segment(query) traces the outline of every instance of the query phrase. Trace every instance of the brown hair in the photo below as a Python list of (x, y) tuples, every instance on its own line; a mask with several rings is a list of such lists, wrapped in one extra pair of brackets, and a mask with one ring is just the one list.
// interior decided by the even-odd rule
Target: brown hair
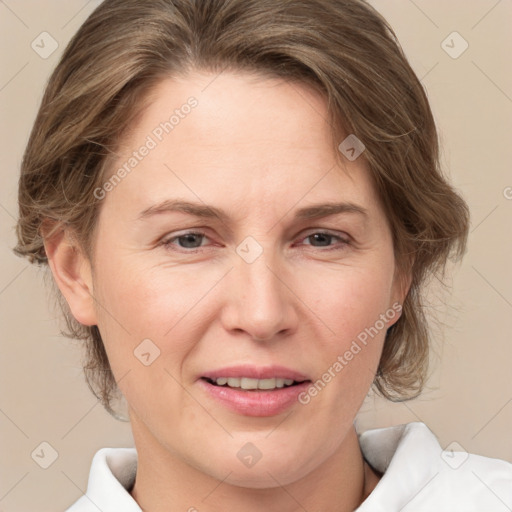
[[(19, 189), (18, 243), (14, 251), (33, 262), (46, 263), (42, 226), (49, 222), (55, 229), (70, 228), (89, 256), (100, 203), (94, 192), (103, 182), (116, 147), (128, 125), (141, 113), (149, 90), (163, 78), (186, 74), (191, 69), (220, 73), (223, 69), (252, 71), (268, 76), (309, 84), (322, 92), (327, 101), (334, 136), (353, 134), (365, 144), (363, 156), (367, 161), (393, 231), (396, 260), (401, 274), (413, 276), (400, 319), (388, 331), (374, 385), (388, 399), (403, 400), (419, 394), (425, 382), (428, 356), (429, 336), (420, 293), (429, 274), (442, 274), (451, 253), (460, 258), (465, 250), (469, 220), (467, 205), (449, 184), (440, 169), (437, 131), (424, 89), (408, 63), (391, 28), (373, 8), (361, 0), (106, 0), (91, 14), (68, 45), (47, 86), (23, 159)], [(88, 358), (84, 365), (87, 383), (108, 409), (117, 388), (97, 326), (85, 327), (76, 321), (60, 296), (70, 335), (86, 342)]]

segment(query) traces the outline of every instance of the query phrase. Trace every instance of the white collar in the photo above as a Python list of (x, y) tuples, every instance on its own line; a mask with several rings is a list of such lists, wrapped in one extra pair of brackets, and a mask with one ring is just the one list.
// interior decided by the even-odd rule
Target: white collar
[[(447, 459), (435, 436), (424, 423), (415, 422), (403, 425), (367, 431), (359, 436), (360, 447), (365, 458), (371, 466), (384, 474), (371, 494), (358, 508), (356, 512), (425, 511), (439, 510), (443, 506), (445, 510), (499, 511), (512, 510), (512, 464), (505, 461), (461, 453), (451, 453), (452, 457), (464, 457), (464, 464), (455, 469), (449, 465), (453, 460)], [(135, 480), (137, 465), (137, 454), (135, 448), (103, 448), (96, 453), (92, 462), (87, 493), (66, 512), (87, 512), (100, 510), (104, 512), (143, 512), (129, 492)]]
[(356, 512), (386, 512), (403, 509), (429, 481), (439, 473), (441, 464), (445, 464), (441, 456), (442, 449), (434, 435), (424, 423), (415, 422), (386, 428), (369, 430), (359, 436), (359, 443), (364, 456), (368, 463), (379, 472), (384, 473), (374, 490), (360, 506)]

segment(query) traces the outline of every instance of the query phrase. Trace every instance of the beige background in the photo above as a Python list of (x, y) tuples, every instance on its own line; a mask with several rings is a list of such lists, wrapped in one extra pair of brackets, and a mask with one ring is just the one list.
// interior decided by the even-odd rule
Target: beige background
[[(512, 75), (510, 68), (512, 4), (504, 0), (374, 0), (374, 4), (392, 24), (412, 64), (428, 90), (441, 135), (444, 163), (472, 209), (472, 225), (468, 253), (463, 264), (454, 271), (451, 290), (443, 293), (441, 300), (433, 296), (429, 310), (441, 321), (433, 330), (435, 337), (434, 373), (421, 399), (396, 405), (369, 397), (358, 419), (358, 429), (422, 420), (429, 425), (444, 447), (455, 441), (469, 452), (512, 460), (512, 326), (512, 175), (511, 171)], [(128, 425), (110, 418), (89, 392), (82, 378), (79, 345), (60, 336), (56, 311), (50, 308), (42, 272), (10, 253), (15, 242), (16, 192), (19, 164), (42, 93), (43, 86), (69, 38), (98, 3), (74, 0), (5, 0), (0, 2), (1, 63), (0, 73), (1, 165), (0, 213), (1, 231), (0, 311), (1, 315), (0, 391), (0, 512), (61, 511), (85, 491), (90, 461), (95, 451), (102, 446), (129, 446), (132, 442)], [(60, 44), (54, 54), (43, 60), (31, 47), (31, 42), (45, 30)], [(30, 456), (43, 440), (59, 453), (55, 462), (45, 471)], [(440, 45), (455, 30), (470, 44), (467, 50), (455, 60)], [(463, 42), (453, 36), (446, 41), (457, 51)]]

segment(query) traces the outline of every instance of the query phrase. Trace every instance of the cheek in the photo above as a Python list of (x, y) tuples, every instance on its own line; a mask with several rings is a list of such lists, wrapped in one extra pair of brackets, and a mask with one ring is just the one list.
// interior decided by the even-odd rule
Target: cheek
[(300, 293), (302, 297), (308, 297), (312, 304), (311, 309), (321, 325), (325, 336), (316, 336), (314, 348), (310, 354), (311, 358), (322, 362), (318, 367), (317, 383), (304, 398), (304, 404), (315, 399), (335, 404), (329, 408), (331, 419), (341, 420), (355, 414), (373, 381), (380, 358), (387, 329), (397, 318), (398, 313), (391, 303), (392, 293), (394, 261), (392, 255), (383, 254), (363, 267), (348, 267), (317, 273), (314, 285), (309, 281), (303, 279)]
[[(98, 304), (98, 323), (111, 368), (120, 389), (130, 405), (140, 417), (149, 421), (154, 412), (162, 407), (162, 396), (166, 397), (168, 410), (184, 412), (190, 405), (184, 399), (177, 383), (183, 381), (182, 370), (183, 363), (194, 346), (193, 339), (200, 339), (199, 327), (191, 323), (188, 315), (201, 291), (189, 285), (191, 277), (185, 273), (155, 272), (143, 265), (127, 264), (128, 257), (123, 261), (111, 260), (102, 265), (95, 277), (97, 284), (95, 291)], [(187, 331), (182, 330), (186, 323)]]
[(336, 349), (343, 349), (347, 342), (357, 337), (360, 333), (373, 326), (381, 315), (391, 308), (392, 289), (394, 264), (392, 258), (388, 258), (384, 255), (381, 259), (377, 258), (370, 264), (363, 266), (347, 266), (315, 272), (315, 279), (308, 278), (298, 279), (300, 286), (298, 294), (309, 305), (319, 321), (323, 324), (331, 335), (324, 338), (324, 342), (328, 342)]
[[(150, 267), (140, 257), (131, 259), (126, 257), (103, 259), (95, 276), (95, 294), (97, 302), (98, 323), (113, 370), (117, 377), (129, 370), (140, 370), (140, 362), (135, 358), (138, 352), (148, 346), (155, 353), (160, 352), (158, 362), (165, 360), (165, 367), (175, 371), (193, 348), (215, 316), (214, 308), (205, 309), (206, 300), (202, 300), (223, 274), (217, 268), (201, 274), (200, 279), (192, 266), (180, 268)], [(147, 342), (139, 348), (142, 342), (149, 339), (153, 344)]]

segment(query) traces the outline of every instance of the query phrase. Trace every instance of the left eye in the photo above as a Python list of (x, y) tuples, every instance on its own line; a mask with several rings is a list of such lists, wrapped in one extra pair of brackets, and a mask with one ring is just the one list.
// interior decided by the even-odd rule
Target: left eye
[(172, 245), (176, 245), (181, 248), (186, 249), (192, 249), (202, 247), (203, 243), (207, 238), (205, 234), (197, 232), (191, 232), (176, 236), (171, 238), (163, 242), (167, 246)]
[(306, 245), (310, 245), (314, 247), (327, 247), (333, 245), (333, 241), (336, 242), (340, 242), (343, 244), (347, 244), (348, 242), (339, 236), (333, 234), (322, 232), (318, 232), (309, 235), (302, 240), (304, 241), (309, 240), (309, 243), (306, 243)]

